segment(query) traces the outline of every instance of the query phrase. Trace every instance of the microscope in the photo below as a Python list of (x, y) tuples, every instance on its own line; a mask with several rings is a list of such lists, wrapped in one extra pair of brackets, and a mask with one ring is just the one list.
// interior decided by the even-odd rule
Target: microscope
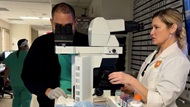
[[(122, 19), (113, 19), (107, 20), (101, 17), (96, 17), (98, 18), (93, 19), (90, 24), (88, 30), (88, 36), (89, 46), (86, 47), (72, 46), (72, 38), (69, 36), (72, 36), (70, 30), (64, 30), (63, 34), (59, 33), (59, 30), (55, 32), (55, 45), (56, 43), (55, 50), (56, 54), (74, 54), (72, 58), (72, 84), (75, 88), (72, 89), (72, 93), (74, 101), (92, 101), (94, 97), (99, 96), (109, 96), (110, 92), (110, 90), (114, 90), (119, 89), (124, 85), (118, 84), (120, 85), (114, 85), (110, 83), (108, 79), (108, 75), (113, 72), (116, 72), (115, 65), (117, 61), (119, 53), (120, 54), (122, 54), (122, 47), (119, 47), (119, 44), (115, 35), (112, 35), (111, 32), (117, 32), (122, 31), (126, 33), (129, 32), (125, 29), (128, 28), (131, 32), (131, 28), (134, 27), (132, 31), (137, 30), (143, 26), (142, 24), (139, 24), (135, 22), (131, 23), (127, 25), (125, 21)], [(64, 27), (60, 28), (60, 25), (58, 29), (62, 29), (69, 28), (69, 24), (68, 27)], [(133, 23), (133, 26), (129, 28), (129, 25), (131, 26)], [(104, 90), (106, 90), (105, 92), (104, 94)], [(66, 32), (69, 31), (69, 33)]]

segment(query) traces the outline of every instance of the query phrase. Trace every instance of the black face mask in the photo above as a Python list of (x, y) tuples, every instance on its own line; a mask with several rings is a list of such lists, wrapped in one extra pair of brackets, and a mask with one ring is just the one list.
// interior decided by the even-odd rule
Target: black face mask
[(64, 25), (64, 26), (60, 24), (56, 24), (55, 27), (55, 34), (54, 41), (57, 46), (72, 46), (73, 44), (73, 37), (72, 24), (68, 24)]

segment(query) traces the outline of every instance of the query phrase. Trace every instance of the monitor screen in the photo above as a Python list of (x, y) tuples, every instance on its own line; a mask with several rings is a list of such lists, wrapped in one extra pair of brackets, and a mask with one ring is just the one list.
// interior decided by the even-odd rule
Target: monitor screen
[(184, 10), (185, 15), (184, 13), (185, 17), (185, 23), (187, 35), (188, 48), (189, 46), (188, 51), (189, 49), (188, 53), (190, 56), (190, 0), (183, 0), (184, 4), (184, 8), (185, 12)]
[(7, 51), (6, 51), (5, 54), (5, 58), (6, 58), (13, 52)]
[(5, 51), (1, 53), (0, 54), (0, 63), (2, 61), (10, 55), (13, 51)]

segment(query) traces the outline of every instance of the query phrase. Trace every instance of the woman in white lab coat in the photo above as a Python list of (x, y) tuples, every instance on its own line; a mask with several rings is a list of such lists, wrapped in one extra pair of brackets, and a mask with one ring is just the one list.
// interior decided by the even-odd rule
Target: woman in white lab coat
[(152, 20), (152, 29), (150, 33), (152, 40), (152, 44), (159, 46), (154, 52), (147, 57), (145, 61), (142, 65), (139, 72), (137, 79), (129, 75), (122, 72), (115, 72), (109, 75), (110, 82), (113, 84), (123, 84), (126, 86), (121, 89), (127, 93), (134, 92), (140, 94), (142, 97), (143, 102), (147, 103), (147, 107), (177, 107), (175, 102), (176, 100), (184, 90), (188, 74), (190, 69), (190, 65), (189, 61), (186, 56), (187, 48), (186, 39), (186, 35), (185, 30), (183, 26), (183, 20), (181, 14), (176, 10), (169, 8), (170, 9), (165, 9), (158, 12), (153, 15)]

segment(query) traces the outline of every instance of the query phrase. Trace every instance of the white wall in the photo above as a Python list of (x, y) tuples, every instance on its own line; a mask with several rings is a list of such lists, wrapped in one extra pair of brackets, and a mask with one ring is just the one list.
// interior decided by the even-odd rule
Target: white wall
[(102, 1), (104, 0), (92, 0), (90, 6), (89, 5), (89, 9), (88, 13), (89, 17), (95, 17), (102, 16), (103, 12), (102, 14)]
[(5, 42), (3, 38), (5, 37), (3, 37), (4, 33), (2, 28), (9, 29), (10, 29), (10, 24), (2, 20), (0, 20), (0, 52), (3, 51), (4, 47), (2, 46), (6, 45), (3, 43)]
[(89, 12), (88, 10), (89, 17), (96, 17), (113, 18), (120, 18), (128, 20), (131, 20), (133, 17), (133, 0), (118, 0), (120, 1), (116, 0), (92, 0), (92, 1), (89, 7)]
[(80, 15), (84, 14), (85, 10), (83, 8), (79, 7), (74, 7), (76, 16), (82, 16)]
[(0, 27), (3, 27), (7, 29), (10, 29), (10, 24), (0, 19)]
[(32, 28), (31, 31), (31, 44), (38, 36), (38, 31)]
[(121, 18), (127, 20), (131, 20), (133, 16), (133, 0), (102, 0), (102, 16), (106, 18)]
[(17, 46), (17, 41), (20, 39), (24, 38), (28, 40), (29, 42), (29, 46), (31, 46), (31, 26), (29, 25), (22, 25), (24, 24), (20, 25), (16, 24), (11, 24), (10, 29), (10, 50), (17, 50), (18, 49)]

